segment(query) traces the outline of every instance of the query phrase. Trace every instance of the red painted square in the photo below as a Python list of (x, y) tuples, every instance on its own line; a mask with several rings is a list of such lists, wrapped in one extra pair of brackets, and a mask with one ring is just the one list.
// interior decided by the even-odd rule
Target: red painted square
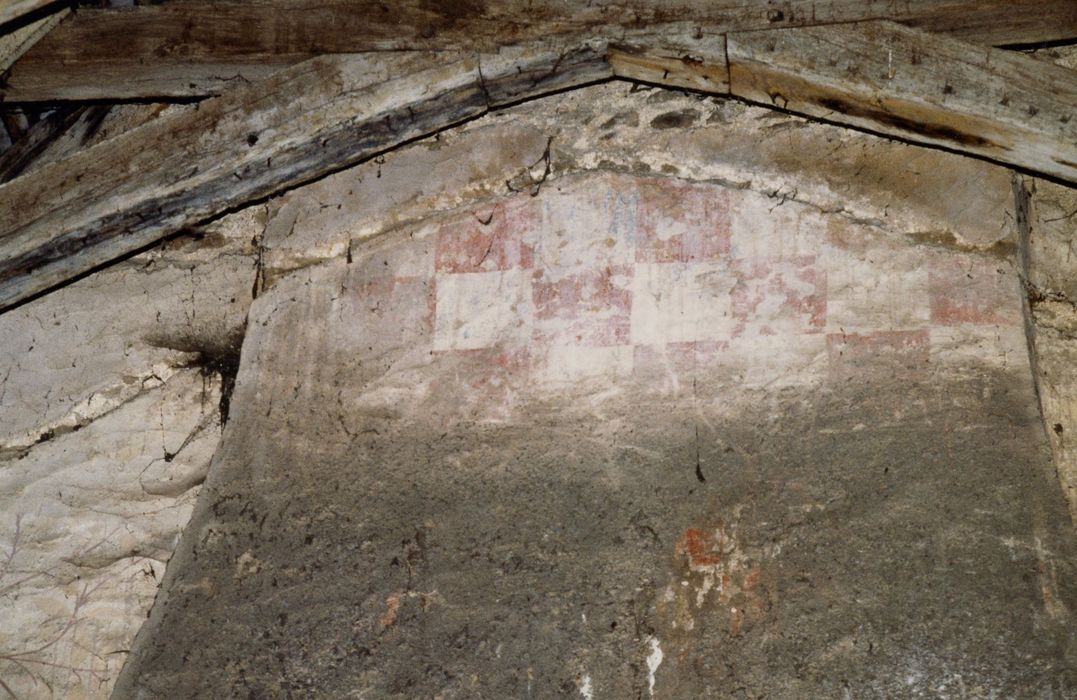
[(675, 548), (676, 553), (682, 556), (686, 556), (691, 569), (717, 565), (722, 561), (719, 538), (717, 538), (714, 531), (700, 528), (687, 528), (683, 533)]
[(791, 258), (753, 258), (736, 260), (734, 266), (737, 282), (731, 293), (732, 313), (739, 321), (735, 335), (743, 334), (748, 325), (755, 326), (759, 335), (777, 335), (785, 333), (821, 333), (826, 323), (827, 295), (825, 271), (817, 268), (815, 256), (796, 256)]
[(731, 248), (727, 192), (720, 187), (672, 180), (645, 180), (640, 183), (636, 227), (636, 262), (687, 262), (719, 259), (729, 254)]
[(461, 273), (499, 271), (514, 269), (530, 269), (533, 264), (533, 248), (526, 240), (527, 234), (534, 229), (537, 217), (537, 203), (530, 197), (516, 197), (484, 210), (474, 212), (460, 220), (444, 224), (438, 232), (434, 266), (438, 272)]
[(537, 342), (565, 345), (599, 346), (628, 344), (631, 327), (632, 282), (633, 267), (629, 265), (608, 265), (602, 267), (579, 270), (559, 276), (557, 272), (546, 270), (535, 270), (532, 279), (532, 294), (535, 321), (534, 336)]
[(995, 261), (964, 256), (934, 257), (929, 266), (929, 285), (932, 323), (949, 326), (962, 324), (993, 325), (1019, 324), (1021, 320), (1019, 291), (1010, 275), (1001, 264)]

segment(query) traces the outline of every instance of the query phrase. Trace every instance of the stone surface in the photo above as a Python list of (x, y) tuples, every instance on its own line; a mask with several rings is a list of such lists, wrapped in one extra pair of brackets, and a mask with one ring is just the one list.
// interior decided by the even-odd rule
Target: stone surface
[(14, 697), (108, 697), (126, 654), (153, 601), (166, 564), (186, 523), (220, 437), (222, 372), (230, 388), (255, 279), (252, 233), (261, 232), (256, 208), (172, 241), (0, 316), (0, 562), (0, 687)]
[(0, 561), (0, 678), (15, 697), (105, 697), (126, 658), (126, 652), (150, 606), (179, 534), (185, 526), (220, 435), (217, 407), (220, 382), (196, 369), (179, 369), (163, 383), (152, 379), (130, 400), (76, 432), (66, 433), (39, 445), (23, 457), (4, 464), (0, 476), (0, 541), (4, 557)]
[(319, 695), (329, 697), (601, 697), (1066, 696), (1073, 686), (1074, 539), (1052, 469), (1030, 377), (1017, 272), (1008, 256), (931, 245), (804, 204), (721, 183), (599, 173), (563, 176), (537, 192), (501, 197), (478, 210), (435, 216), (278, 279), (253, 305), (229, 431), (117, 694), (122, 697)]

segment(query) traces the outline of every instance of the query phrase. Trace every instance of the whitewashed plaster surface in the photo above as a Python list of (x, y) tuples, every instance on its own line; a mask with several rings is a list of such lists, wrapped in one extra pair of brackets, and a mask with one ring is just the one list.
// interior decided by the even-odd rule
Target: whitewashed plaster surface
[[(920, 263), (960, 251), (960, 259), (988, 276), (996, 264), (1010, 280), (1014, 225), (1009, 173), (1002, 168), (955, 155), (914, 147), (749, 106), (667, 91), (616, 84), (588, 88), (497, 113), (221, 219), (197, 240), (186, 239), (106, 269), (0, 317), (0, 560), (0, 668), (0, 679), (20, 696), (106, 697), (133, 636), (149, 610), (163, 567), (188, 516), (220, 435), (219, 380), (199, 367), (200, 358), (235, 353), (252, 295), (299, 268), (350, 260), (365, 238), (445, 219), (488, 216), (510, 191), (553, 193), (547, 212), (568, 221), (620, 187), (619, 174), (647, 175), (672, 182), (700, 180), (737, 195), (730, 228), (743, 255), (811, 254), (825, 240), (846, 246), (841, 264), (829, 270), (825, 333), (928, 327), (930, 352), (956, 357), (964, 353), (1009, 367), (1027, 361), (1019, 322), (1008, 316), (1001, 332), (987, 315), (960, 328), (930, 323), (932, 278)], [(696, 338), (700, 325), (724, 338), (721, 307), (688, 304), (705, 290), (706, 275), (669, 279), (670, 269), (644, 264), (633, 279), (642, 302), (626, 322), (642, 345)], [(457, 317), (443, 316), (433, 342), (445, 350), (489, 345), (482, 333), (505, 328), (505, 286), (521, 289), (523, 273), (501, 270), (497, 279), (446, 280), (448, 295), (461, 299)], [(633, 352), (589, 346), (548, 362), (554, 385), (631, 368)], [(583, 170), (611, 173), (590, 196), (570, 187), (560, 200), (553, 187)], [(788, 350), (799, 358), (826, 353), (816, 338), (806, 336)], [(748, 367), (746, 376), (768, 381), (775, 369)], [(696, 315), (670, 320), (678, 308)], [(570, 237), (558, 255), (572, 254)]]
[(204, 359), (226, 355), (241, 336), (255, 278), (250, 226), (259, 212), (251, 210), (213, 226), (198, 235), (181, 237), (0, 316), (0, 656), (0, 688), (17, 697), (106, 697), (156, 593), (158, 581), (186, 522), (220, 436), (220, 377)]

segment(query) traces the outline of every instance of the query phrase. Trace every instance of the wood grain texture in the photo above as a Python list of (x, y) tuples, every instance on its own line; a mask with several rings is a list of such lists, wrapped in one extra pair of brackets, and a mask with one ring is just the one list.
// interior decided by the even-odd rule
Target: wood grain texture
[(634, 35), (611, 43), (608, 59), (615, 75), (621, 79), (724, 95), (729, 92), (728, 67), (725, 57), (726, 35), (706, 33), (677, 33), (666, 31)]
[(0, 182), (6, 182), (21, 174), (42, 157), (52, 144), (72, 129), (80, 122), (88, 118), (91, 112), (99, 112), (102, 106), (60, 109), (56, 110), (42, 118), (28, 129), (15, 143), (0, 153)]
[(8, 33), (0, 36), (0, 72), (5, 71), (18, 59), (23, 55), (38, 41), (57, 25), (70, 11), (65, 8), (57, 12), (35, 20)]
[(1049, 41), (1077, 37), (1077, 2), (1070, 0), (913, 0), (719, 0), (626, 0), (589, 6), (567, 0), (459, 0), (444, 3), (410, 0), (388, 3), (375, 0), (257, 0), (213, 2), (192, 1), (103, 10), (83, 9), (48, 35), (14, 66), (2, 95), (7, 102), (202, 96), (216, 94), (240, 82), (257, 80), (284, 67), (320, 54), (410, 50), (495, 50), (498, 46), (525, 45), (548, 37), (590, 35), (617, 38), (621, 32), (672, 23), (696, 24), (710, 33), (820, 25), (886, 18), (930, 31), (944, 32), (969, 41), (993, 45)]
[(138, 128), (0, 186), (0, 309), (223, 211), (294, 186), (406, 142), (479, 115), (496, 106), (612, 77), (603, 45), (583, 44), (568, 48), (553, 45), (493, 56), (404, 53), (378, 57), (344, 55), (311, 59), (262, 82), (201, 103), (197, 109), (161, 116)]
[(41, 10), (51, 4), (55, 4), (55, 0), (0, 0), (0, 26), (18, 19), (30, 13)]
[(730, 33), (727, 44), (732, 95), (759, 103), (924, 144), (953, 149), (1077, 183), (1077, 72), (1010, 52), (972, 45), (888, 22), (867, 22), (840, 26), (800, 28), (776, 32)]
[(23, 175), (0, 187), (0, 310), (176, 231), (243, 204), (279, 192), (504, 105), (617, 77), (733, 95), (773, 106), (930, 145), (940, 146), (1077, 182), (1077, 140), (1072, 108), (1077, 104), (1077, 73), (1012, 53), (970, 45), (885, 21), (840, 26), (734, 33), (725, 40), (714, 32), (627, 33), (613, 41), (552, 39), (491, 54), (408, 52), (320, 57), (287, 69), (259, 83), (243, 86), (192, 108), (161, 116), (128, 133)]

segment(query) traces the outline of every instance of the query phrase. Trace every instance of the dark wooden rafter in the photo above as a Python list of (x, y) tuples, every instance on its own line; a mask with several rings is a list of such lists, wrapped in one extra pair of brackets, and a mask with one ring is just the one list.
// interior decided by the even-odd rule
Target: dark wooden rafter
[(0, 236), (0, 308), (6, 307), (223, 210), (300, 184), (408, 141), (480, 115), (494, 107), (581, 84), (605, 80), (612, 76), (603, 46), (580, 45), (570, 50), (561, 48), (486, 58), (470, 53), (449, 61), (426, 54), (395, 54), (376, 58), (346, 55), (312, 59), (265, 80), (202, 103), (198, 109), (159, 118), (143, 126), (0, 186), (0, 220), (6, 225)]
[(727, 52), (731, 91), (737, 97), (817, 118), (907, 139), (918, 143), (952, 149), (1077, 183), (1077, 73), (1069, 69), (1037, 61), (1016, 53), (968, 44), (889, 23), (872, 22), (835, 27), (811, 27), (779, 32), (729, 33)]
[(118, 9), (80, 10), (42, 40), (13, 66), (1, 95), (7, 102), (197, 97), (217, 94), (242, 82), (258, 80), (286, 66), (323, 54), (414, 50), (491, 52), (504, 45), (527, 45), (539, 39), (590, 34), (611, 37), (655, 24), (684, 23), (715, 34), (762, 29), (781, 29), (883, 19), (985, 45), (1018, 44), (1077, 38), (1077, 3), (1072, 0), (856, 0), (668, 0), (627, 0), (590, 4), (560, 0), (456, 0), (436, 3), (429, 0), (245, 0), (216, 1), (197, 0)]
[[(8, 148), (0, 153), (0, 182), (5, 182), (14, 178), (26, 170), (48, 147), (59, 135), (65, 133), (76, 124), (84, 111), (92, 108), (66, 108), (56, 110), (33, 124)], [(5, 119), (10, 115), (4, 115)]]
[(41, 14), (63, 7), (67, 3), (62, 3), (55, 0), (0, 0), (0, 31), (5, 30), (16, 23), (29, 20), (36, 21)]
[(198, 108), (164, 115), (136, 129), (0, 185), (0, 308), (5, 308), (190, 225), (321, 176), (505, 105), (588, 84), (618, 78), (735, 96), (930, 145), (941, 146), (1077, 183), (1077, 125), (1070, 117), (1077, 100), (1077, 73), (1016, 54), (972, 45), (887, 22), (869, 22), (839, 26), (721, 34), (682, 24), (604, 39), (548, 40), (488, 53), (467, 52), (329, 56), (313, 59), (201, 103)]

